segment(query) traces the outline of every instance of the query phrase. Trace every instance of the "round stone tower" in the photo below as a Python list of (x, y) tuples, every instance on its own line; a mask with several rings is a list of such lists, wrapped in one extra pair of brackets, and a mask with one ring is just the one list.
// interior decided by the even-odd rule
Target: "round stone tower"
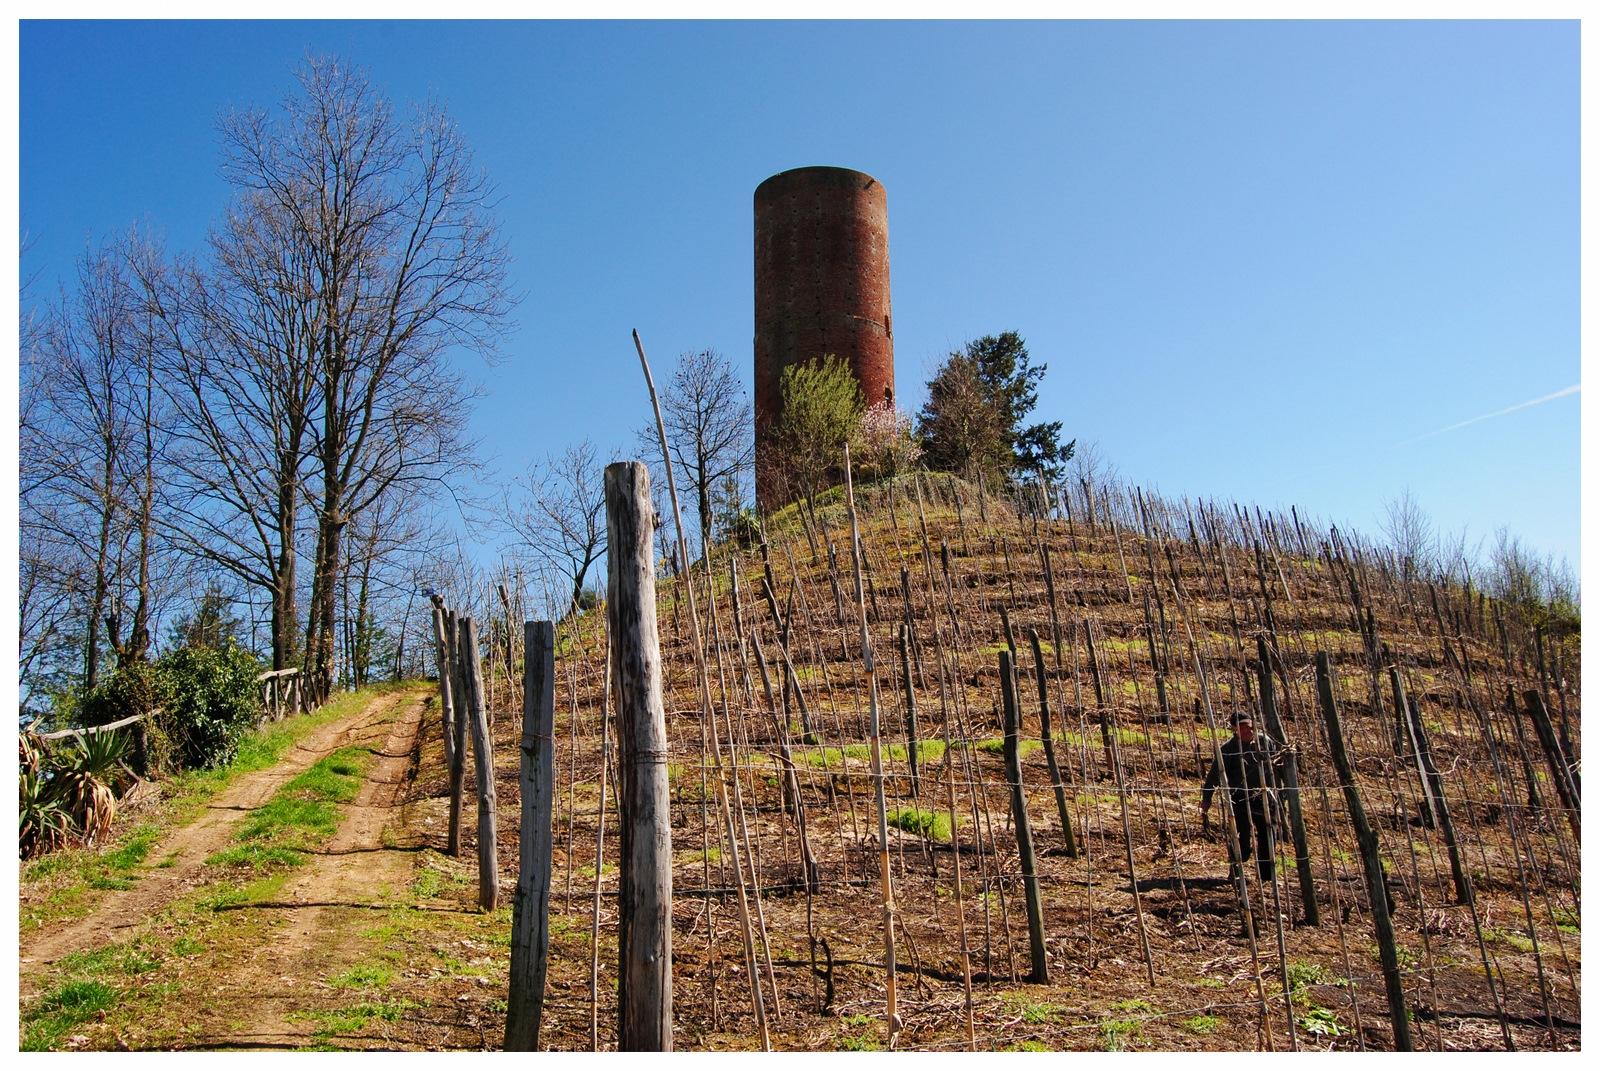
[(869, 175), (843, 168), (817, 166), (789, 170), (766, 179), (755, 191), (755, 313), (754, 368), (757, 499), (763, 509), (779, 507), (781, 465), (771, 443), (771, 432), (781, 416), (780, 376), (786, 367), (832, 354), (848, 362), (869, 405), (895, 400), (886, 196), (883, 186)]

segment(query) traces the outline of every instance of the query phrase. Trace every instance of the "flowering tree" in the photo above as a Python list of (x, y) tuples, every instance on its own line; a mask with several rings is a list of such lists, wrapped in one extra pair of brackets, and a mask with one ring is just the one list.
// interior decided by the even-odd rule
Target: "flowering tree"
[(856, 437), (855, 451), (861, 465), (872, 469), (877, 477), (897, 474), (916, 462), (923, 454), (921, 443), (915, 432), (911, 416), (886, 399), (867, 408), (862, 416)]

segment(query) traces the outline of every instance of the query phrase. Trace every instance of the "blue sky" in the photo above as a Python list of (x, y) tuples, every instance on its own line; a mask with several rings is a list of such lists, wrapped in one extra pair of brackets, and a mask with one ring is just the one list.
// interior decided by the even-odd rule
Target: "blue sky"
[(308, 48), (360, 63), (395, 98), (441, 97), (499, 187), (521, 303), (505, 363), (466, 362), (486, 390), (474, 423), (502, 473), (584, 437), (623, 447), (649, 412), (628, 332), (638, 327), (661, 375), (677, 351), (712, 346), (731, 354), (748, 380), (752, 330), (752, 192), (763, 178), (791, 167), (827, 163), (872, 173), (888, 190), (898, 390), (911, 403), (936, 359), (968, 338), (1015, 328), (1049, 367), (1038, 413), (1099, 446), (1130, 480), (1167, 491), (1302, 508), (1374, 531), (1384, 502), (1408, 487), (1441, 527), (1484, 536), (1507, 524), (1539, 549), (1579, 562), (1579, 393), (1428, 435), (1579, 383), (1579, 25), (1575, 23), (213, 23), (23, 22), (20, 37), (21, 226), (37, 241), (23, 266), (48, 293), (88, 238), (140, 221), (164, 232), (171, 248), (195, 248), (225, 203), (213, 121), (229, 105), (276, 102)]

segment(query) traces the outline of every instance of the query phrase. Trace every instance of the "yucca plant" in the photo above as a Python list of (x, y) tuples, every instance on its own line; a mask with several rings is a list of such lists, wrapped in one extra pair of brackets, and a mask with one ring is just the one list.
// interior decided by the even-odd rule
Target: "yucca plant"
[(84, 843), (93, 844), (102, 838), (109, 829), (115, 816), (118, 790), (126, 786), (127, 774), (122, 762), (127, 749), (127, 738), (120, 732), (88, 734), (55, 756), (56, 775), (61, 784), (60, 797), (75, 823)]
[(45, 854), (65, 844), (72, 830), (72, 818), (57, 796), (58, 787), (49, 767), (49, 757), (36, 735), (25, 733), (19, 737), (20, 794), (19, 809), (19, 856), (26, 859)]
[(91, 733), (56, 751), (50, 751), (35, 734), (23, 734), (19, 739), (20, 763), (19, 852), (27, 859), (63, 846), (75, 832), (88, 845), (103, 839), (115, 818), (118, 793), (132, 780), (123, 762), (128, 740), (120, 733)]

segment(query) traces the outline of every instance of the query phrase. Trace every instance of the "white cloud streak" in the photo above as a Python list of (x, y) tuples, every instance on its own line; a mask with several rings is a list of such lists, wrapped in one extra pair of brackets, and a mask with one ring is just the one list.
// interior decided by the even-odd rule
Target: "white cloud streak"
[(1402, 442), (1398, 445), (1407, 445), (1476, 423), (1576, 393), (1581, 390), (1581, 384), (1575, 384), (1559, 391), (1493, 412), (1475, 417), (1425, 434)]

